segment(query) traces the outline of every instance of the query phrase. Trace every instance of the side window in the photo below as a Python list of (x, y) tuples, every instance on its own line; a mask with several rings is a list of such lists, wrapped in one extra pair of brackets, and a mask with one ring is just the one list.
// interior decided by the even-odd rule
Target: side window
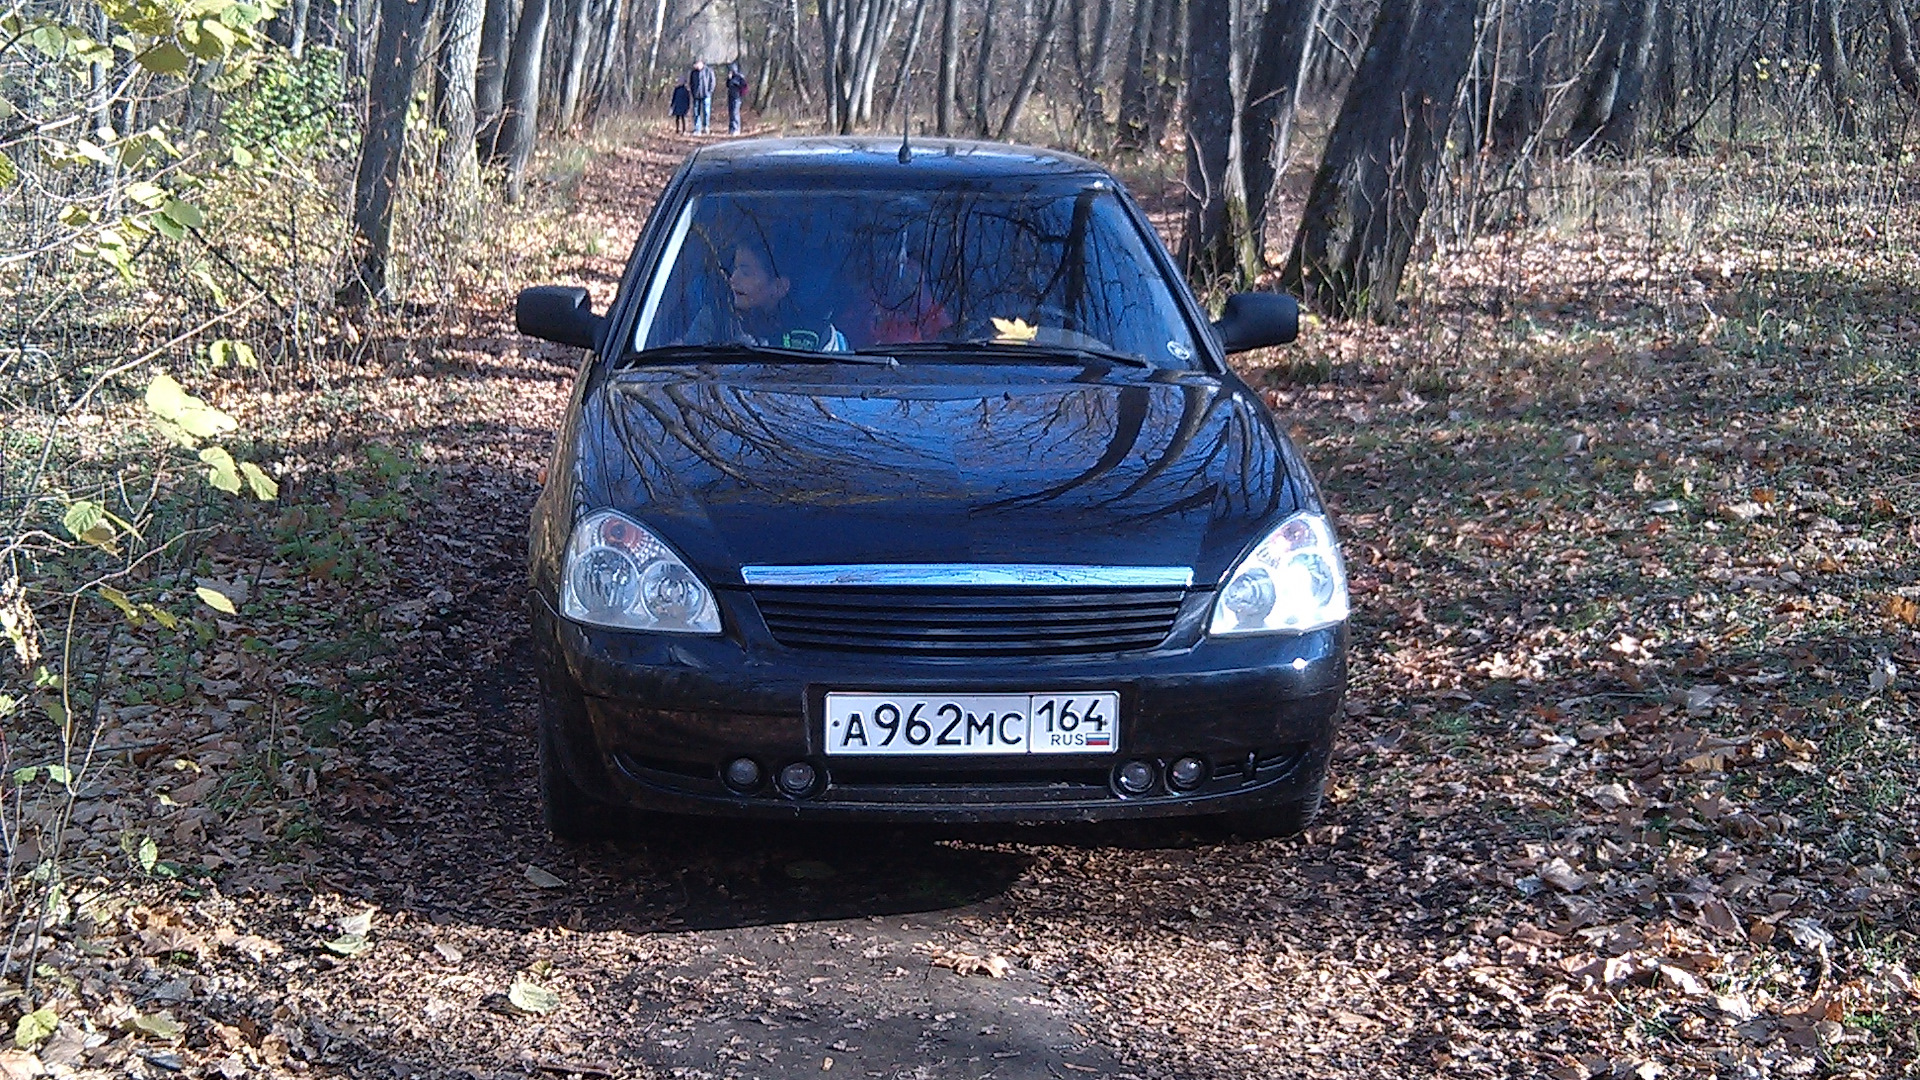
[(701, 333), (702, 315), (724, 307), (725, 280), (719, 242), (712, 227), (711, 199), (701, 198), (690, 204), (663, 257), (667, 260), (648, 287), (651, 291), (643, 311), (635, 347), (643, 349), (670, 343), (700, 343), (711, 335)]

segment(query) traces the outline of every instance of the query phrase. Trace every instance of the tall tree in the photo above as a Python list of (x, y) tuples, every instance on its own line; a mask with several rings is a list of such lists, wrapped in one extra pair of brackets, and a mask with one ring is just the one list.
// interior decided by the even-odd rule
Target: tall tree
[(823, 72), (828, 101), (828, 125), (843, 134), (851, 133), (856, 123), (866, 121), (871, 115), (873, 90), (881, 60), (900, 8), (900, 0), (819, 0), (820, 20), (825, 48)]
[(594, 36), (592, 30), (595, 16), (602, 5), (593, 0), (573, 0), (571, 11), (573, 16), (562, 68), (557, 106), (552, 122), (556, 128), (563, 130), (570, 128), (577, 122), (589, 51)]
[(996, 23), (995, 10), (996, 0), (985, 0), (979, 38), (974, 77), (974, 109), (976, 133), (983, 138), (992, 135), (990, 107), (992, 63)]
[(1321, 0), (1270, 0), (1261, 24), (1247, 87), (1241, 127), (1244, 142), (1245, 182), (1250, 230), (1255, 244), (1262, 244), (1272, 190), (1284, 161), (1284, 129), (1291, 124), (1304, 52), (1318, 18)]
[(1051, 48), (1060, 8), (1061, 0), (1046, 0), (1032, 48), (1005, 114), (996, 134), (997, 139), (1006, 140), (1011, 137), (1037, 82), (1042, 64)]
[(960, 14), (958, 0), (941, 0), (941, 39), (936, 94), (936, 131), (941, 136), (951, 136), (957, 132), (956, 120), (959, 74), (960, 46)]
[(368, 116), (356, 170), (353, 205), (353, 277), (339, 293), (339, 301), (353, 307), (389, 297), (388, 267), (393, 215), (393, 197), (399, 180), (405, 141), (406, 116), (416, 73), (422, 61), (434, 0), (382, 0), (379, 32), (368, 74)]
[(1122, 79), (1117, 143), (1122, 149), (1143, 150), (1149, 144), (1149, 85), (1153, 28), (1158, 6), (1171, 0), (1136, 0)]
[(1637, 9), (1619, 59), (1617, 80), (1610, 109), (1596, 136), (1596, 143), (1617, 155), (1624, 156), (1633, 148), (1644, 106), (1659, 17), (1660, 0), (1642, 0)]
[(800, 13), (800, 0), (787, 0), (788, 30), (786, 54), (797, 93), (804, 108), (811, 108), (812, 102), (809, 82), (805, 75), (801, 51), (802, 25)]
[(1505, 155), (1517, 152), (1541, 129), (1546, 120), (1547, 80), (1551, 67), (1549, 51), (1554, 42), (1554, 29), (1559, 13), (1559, 0), (1521, 0), (1524, 9), (1520, 18), (1523, 34), (1518, 50), (1518, 71), (1514, 80), (1514, 90), (1494, 121), (1491, 134), (1494, 152)]
[(1224, 279), (1238, 285), (1258, 275), (1260, 255), (1250, 230), (1239, 124), (1240, 53), (1233, 33), (1219, 33), (1219, 28), (1240, 26), (1241, 0), (1190, 0), (1191, 46), (1187, 60), (1186, 153), (1186, 186), (1182, 254), (1188, 278), (1208, 284)]
[(1329, 316), (1390, 318), (1439, 163), (1455, 97), (1471, 59), (1478, 0), (1385, 0), (1329, 139), (1313, 183), (1282, 282)]
[[(1187, 0), (1161, 0), (1156, 5), (1156, 19), (1151, 39), (1151, 53), (1147, 121), (1149, 144), (1157, 144), (1165, 132), (1180, 99), (1186, 62), (1190, 23), (1187, 17)], [(1205, 36), (1219, 35), (1219, 27), (1202, 27)]]
[[(610, 0), (601, 23), (601, 44), (591, 86), (592, 111), (596, 113), (613, 105), (625, 105), (630, 99), (631, 74), (626, 70), (629, 10), (623, 0)], [(615, 71), (621, 72), (616, 79)]]
[(1883, 0), (1883, 9), (1889, 35), (1889, 65), (1897, 81), (1910, 97), (1920, 101), (1920, 63), (1916, 63), (1913, 31), (1904, 6), (1904, 0)]
[(514, 12), (514, 0), (484, 0), (484, 13), (475, 78), (475, 114), (477, 149), (480, 158), (490, 164), (498, 162), (500, 126), (504, 111), (505, 85)]
[(1650, 32), (1656, 0), (1615, 0), (1606, 20), (1594, 67), (1586, 81), (1580, 107), (1568, 132), (1567, 143), (1572, 148), (1588, 147), (1596, 141), (1619, 106), (1624, 76), (1637, 92), (1645, 64), (1638, 75), (1629, 75), (1627, 71), (1636, 56), (1644, 58), (1644, 51), (1634, 47)]
[(1820, 58), (1820, 78), (1831, 100), (1837, 130), (1844, 137), (1850, 138), (1857, 134), (1858, 126), (1856, 107), (1854, 78), (1840, 24), (1840, 0), (1817, 0), (1815, 19), (1816, 42)]
[(542, 68), (550, 11), (550, 0), (524, 0), (513, 38), (507, 73), (505, 109), (501, 123), (499, 153), (505, 158), (507, 166), (506, 198), (509, 203), (518, 203), (524, 191), (525, 170), (530, 162), (537, 135)]
[(444, 30), (435, 65), (436, 112), (445, 137), (440, 154), (440, 166), (443, 177), (464, 183), (472, 174), (475, 156), (476, 120), (476, 84), (485, 6), (483, 0), (442, 0)]
[(296, 60), (302, 59), (305, 50), (310, 9), (310, 0), (294, 0), (287, 12), (289, 33), (286, 42), (290, 55)]
[[(929, 0), (915, 0), (915, 9), (906, 44), (886, 106), (882, 112), (881, 118), (884, 123), (901, 103), (903, 94), (911, 90), (911, 78), (929, 8)], [(905, 102), (904, 122), (910, 122), (912, 117), (912, 101)]]
[(1115, 0), (1098, 0), (1098, 6), (1090, 12), (1087, 0), (1072, 0), (1069, 23), (1072, 29), (1072, 55), (1075, 66), (1076, 84), (1080, 100), (1080, 116), (1076, 126), (1081, 135), (1090, 139), (1105, 131), (1107, 122), (1105, 93), (1113, 39), (1112, 27), (1116, 6)]

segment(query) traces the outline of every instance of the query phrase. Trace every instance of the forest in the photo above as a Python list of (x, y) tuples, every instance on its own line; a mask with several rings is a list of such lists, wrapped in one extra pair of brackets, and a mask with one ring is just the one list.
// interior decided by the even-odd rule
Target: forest
[[(1908, 0), (9, 0), (0, 23), (0, 811), (0, 1076), (1105, 1076), (1920, 1077), (1920, 185), (1920, 73)], [(1205, 304), (1248, 289), (1300, 297), (1301, 341), (1236, 359), (1311, 462), (1345, 542), (1353, 595), (1352, 680), (1324, 818), (1297, 839), (1241, 842), (1185, 827), (836, 831), (699, 824), (633, 841), (567, 846), (544, 833), (533, 796), (535, 691), (526, 654), (526, 525), (581, 354), (513, 333), (515, 291), (562, 280), (608, 302), (652, 203), (686, 154), (729, 137), (723, 87), (710, 135), (677, 131), (668, 104), (694, 62), (745, 76), (742, 133), (1005, 140), (1082, 154), (1124, 177)]]

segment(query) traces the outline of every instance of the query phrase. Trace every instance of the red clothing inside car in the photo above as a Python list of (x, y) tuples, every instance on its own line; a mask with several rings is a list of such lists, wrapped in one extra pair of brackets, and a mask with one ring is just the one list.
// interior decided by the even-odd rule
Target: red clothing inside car
[(857, 348), (937, 340), (955, 324), (944, 308), (923, 288), (916, 294), (897, 306), (889, 306), (869, 297), (851, 313), (854, 317), (847, 319), (847, 334)]

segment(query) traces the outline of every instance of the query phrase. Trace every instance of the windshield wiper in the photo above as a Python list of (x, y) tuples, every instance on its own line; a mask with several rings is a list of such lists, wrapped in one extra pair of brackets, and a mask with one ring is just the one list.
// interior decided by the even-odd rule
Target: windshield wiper
[(655, 363), (668, 363), (694, 361), (751, 363), (773, 360), (806, 362), (822, 364), (845, 363), (887, 366), (897, 366), (898, 362), (893, 356), (870, 352), (830, 351), (809, 350), (740, 342), (656, 347), (628, 357), (621, 365), (623, 369)]
[(996, 358), (1018, 359), (1024, 354), (1042, 362), (1060, 360), (1112, 364), (1150, 370), (1155, 366), (1144, 358), (1115, 351), (1058, 344), (1039, 344), (1028, 342), (983, 341), (977, 342), (937, 342), (899, 343), (886, 346), (889, 353), (905, 356), (971, 354), (989, 353)]

